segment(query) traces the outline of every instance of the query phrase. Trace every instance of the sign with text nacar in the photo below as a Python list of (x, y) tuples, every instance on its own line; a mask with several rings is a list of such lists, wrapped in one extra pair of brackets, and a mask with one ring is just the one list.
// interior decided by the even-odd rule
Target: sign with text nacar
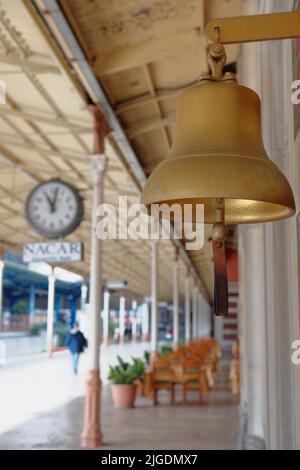
[(83, 242), (73, 242), (65, 241), (63, 242), (52, 242), (30, 243), (23, 245), (22, 254), (23, 263), (37, 262), (60, 263), (78, 262), (83, 260)]

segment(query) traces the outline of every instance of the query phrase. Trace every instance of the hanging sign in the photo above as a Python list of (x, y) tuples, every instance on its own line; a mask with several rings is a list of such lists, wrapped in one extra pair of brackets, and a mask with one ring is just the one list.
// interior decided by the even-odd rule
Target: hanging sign
[(63, 263), (76, 262), (83, 261), (83, 242), (78, 242), (65, 241), (63, 242), (52, 242), (30, 243), (24, 244), (22, 250), (22, 259), (24, 263), (38, 262), (59, 263)]
[(109, 289), (126, 289), (128, 286), (128, 281), (126, 280), (108, 280), (106, 284), (106, 287)]

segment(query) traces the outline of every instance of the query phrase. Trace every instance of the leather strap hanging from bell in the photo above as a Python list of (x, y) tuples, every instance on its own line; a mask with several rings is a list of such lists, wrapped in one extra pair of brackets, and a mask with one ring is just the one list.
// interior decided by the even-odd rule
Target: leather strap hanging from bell
[(224, 199), (217, 199), (216, 204), (216, 222), (213, 226), (212, 233), (212, 242), (214, 262), (214, 313), (218, 316), (228, 316), (228, 280), (227, 273), (226, 250), (226, 242), (227, 228), (224, 222)]

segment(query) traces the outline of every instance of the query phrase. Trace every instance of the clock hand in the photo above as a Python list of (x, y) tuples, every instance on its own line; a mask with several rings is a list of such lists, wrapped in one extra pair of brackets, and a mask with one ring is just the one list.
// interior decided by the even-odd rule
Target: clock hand
[(53, 210), (53, 202), (50, 198), (47, 192), (45, 190), (43, 193), (50, 207), (50, 211), (52, 214)]
[(55, 188), (54, 197), (52, 201), (52, 210), (53, 208), (52, 212), (56, 212), (56, 204), (59, 188), (57, 187)]

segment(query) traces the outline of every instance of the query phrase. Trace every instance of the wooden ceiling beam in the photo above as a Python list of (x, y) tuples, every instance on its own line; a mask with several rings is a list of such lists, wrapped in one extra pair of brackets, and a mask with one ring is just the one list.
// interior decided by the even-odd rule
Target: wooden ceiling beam
[(132, 46), (118, 49), (106, 54), (97, 56), (92, 67), (95, 73), (99, 77), (130, 69), (131, 68), (140, 66), (144, 64), (175, 57), (183, 55), (187, 52), (193, 50), (200, 63), (205, 60), (206, 40), (202, 34), (201, 28), (196, 28), (171, 35)]
[(2, 136), (0, 132), (0, 138), (2, 143), (6, 145), (17, 147), (30, 150), (38, 153), (42, 153), (49, 156), (56, 158), (60, 158), (68, 161), (70, 160), (74, 162), (89, 163), (89, 159), (87, 154), (84, 158), (73, 154), (71, 150), (63, 151), (60, 146), (57, 150), (45, 147), (37, 143), (30, 143), (13, 138)]
[(3, 114), (7, 116), (13, 116), (20, 117), (24, 119), (29, 121), (38, 122), (39, 124), (43, 123), (54, 126), (58, 127), (62, 127), (73, 131), (77, 133), (92, 133), (93, 131), (91, 126), (87, 126), (68, 121), (70, 120), (64, 119), (60, 117), (49, 117), (44, 114), (34, 113), (22, 110), (16, 109), (6, 106), (0, 106), (0, 114)]
[(3, 52), (0, 56), (0, 63), (4, 63), (10, 65), (18, 66), (19, 67), (28, 69), (34, 73), (48, 73), (59, 74), (61, 73), (60, 68), (56, 66), (48, 63), (33, 61), (27, 58), (22, 58), (11, 55), (3, 54)]
[(35, 172), (32, 171), (29, 165), (26, 165), (26, 163), (18, 157), (10, 150), (7, 147), (3, 146), (0, 142), (0, 160), (4, 161), (6, 164), (10, 166), (14, 166), (18, 168), (29, 178), (31, 182), (36, 183), (38, 183), (42, 181), (42, 179), (40, 175)]
[(128, 127), (125, 129), (129, 139), (132, 139), (139, 135), (158, 129), (165, 126), (175, 126), (176, 114), (174, 113), (171, 114), (169, 114), (162, 118), (153, 118), (141, 120), (139, 124)]
[[(143, 64), (143, 69), (146, 79), (149, 90), (152, 97), (155, 98), (156, 94), (148, 64)], [(162, 129), (162, 133), (166, 148), (167, 153), (171, 147), (171, 143), (170, 138), (165, 125), (162, 125), (161, 128)], [(163, 119), (164, 118), (160, 105), (156, 100), (154, 103), (154, 105), (158, 115), (159, 119)]]
[(186, 87), (193, 84), (189, 84), (186, 86), (180, 86), (175, 90), (170, 92), (156, 93), (154, 97), (150, 94), (147, 96), (136, 98), (131, 99), (127, 101), (120, 103), (115, 106), (115, 111), (116, 115), (120, 115), (128, 111), (141, 107), (161, 102), (169, 99), (173, 99), (178, 97)]

